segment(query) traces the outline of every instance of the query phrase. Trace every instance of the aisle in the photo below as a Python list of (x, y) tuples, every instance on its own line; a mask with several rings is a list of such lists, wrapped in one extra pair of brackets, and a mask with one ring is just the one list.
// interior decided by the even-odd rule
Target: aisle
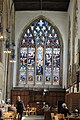
[(44, 116), (38, 115), (31, 115), (29, 116), (25, 116), (21, 119), (24, 120), (44, 120)]

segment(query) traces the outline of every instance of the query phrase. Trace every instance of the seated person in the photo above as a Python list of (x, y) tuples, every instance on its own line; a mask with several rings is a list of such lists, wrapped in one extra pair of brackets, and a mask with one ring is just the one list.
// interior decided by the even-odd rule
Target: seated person
[(70, 116), (71, 114), (68, 108), (67, 109), (67, 105), (64, 103), (63, 102), (62, 107), (61, 113), (62, 115), (63, 113), (66, 118), (68, 113)]
[(0, 106), (0, 120), (4, 120), (2, 118), (4, 115), (5, 109), (3, 105), (1, 108)]
[(30, 107), (28, 103), (26, 110), (26, 114), (29, 115), (30, 115), (31, 108)]
[(74, 112), (73, 110), (74, 115), (79, 116), (79, 109), (77, 108), (75, 108)]

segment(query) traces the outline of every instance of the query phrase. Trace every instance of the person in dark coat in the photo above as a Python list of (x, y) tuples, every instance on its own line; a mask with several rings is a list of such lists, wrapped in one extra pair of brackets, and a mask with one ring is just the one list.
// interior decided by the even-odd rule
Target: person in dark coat
[(17, 114), (19, 114), (18, 120), (21, 120), (22, 118), (24, 108), (24, 104), (22, 100), (21, 101), (20, 96), (18, 96), (17, 99), (16, 104)]
[(63, 113), (66, 118), (68, 113), (70, 116), (71, 114), (68, 108), (67, 109), (67, 105), (64, 103), (63, 102), (62, 107), (61, 113), (62, 115)]

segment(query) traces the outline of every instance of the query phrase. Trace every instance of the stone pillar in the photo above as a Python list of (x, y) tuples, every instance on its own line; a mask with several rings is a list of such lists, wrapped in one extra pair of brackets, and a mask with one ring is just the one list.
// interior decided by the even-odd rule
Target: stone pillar
[(77, 93), (77, 84), (75, 84), (74, 89), (74, 93)]
[(73, 93), (73, 85), (71, 88), (71, 93)]
[[(3, 0), (3, 30), (4, 42), (8, 39), (10, 43), (10, 47), (13, 39), (14, 41), (14, 36), (13, 38), (14, 34), (14, 8), (13, 10), (14, 6), (10, 6), (13, 5), (13, 0)], [(7, 54), (3, 54), (3, 58), (4, 68), (4, 88), (3, 86), (4, 91), (3, 89), (4, 93), (3, 92), (4, 97), (2, 98), (6, 99), (9, 99), (10, 98), (10, 94), (12, 86), (13, 78), (13, 66), (14, 65), (10, 64), (10, 56), (12, 55)], [(3, 50), (5, 49), (5, 45), (4, 43)]]
[(79, 83), (79, 93), (80, 91), (80, 81)]

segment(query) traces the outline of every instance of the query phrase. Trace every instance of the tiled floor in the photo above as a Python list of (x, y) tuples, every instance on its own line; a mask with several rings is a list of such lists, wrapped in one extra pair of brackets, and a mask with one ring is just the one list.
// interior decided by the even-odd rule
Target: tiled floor
[(36, 115), (31, 115), (29, 116), (25, 116), (21, 119), (24, 120), (44, 120), (44, 116)]

